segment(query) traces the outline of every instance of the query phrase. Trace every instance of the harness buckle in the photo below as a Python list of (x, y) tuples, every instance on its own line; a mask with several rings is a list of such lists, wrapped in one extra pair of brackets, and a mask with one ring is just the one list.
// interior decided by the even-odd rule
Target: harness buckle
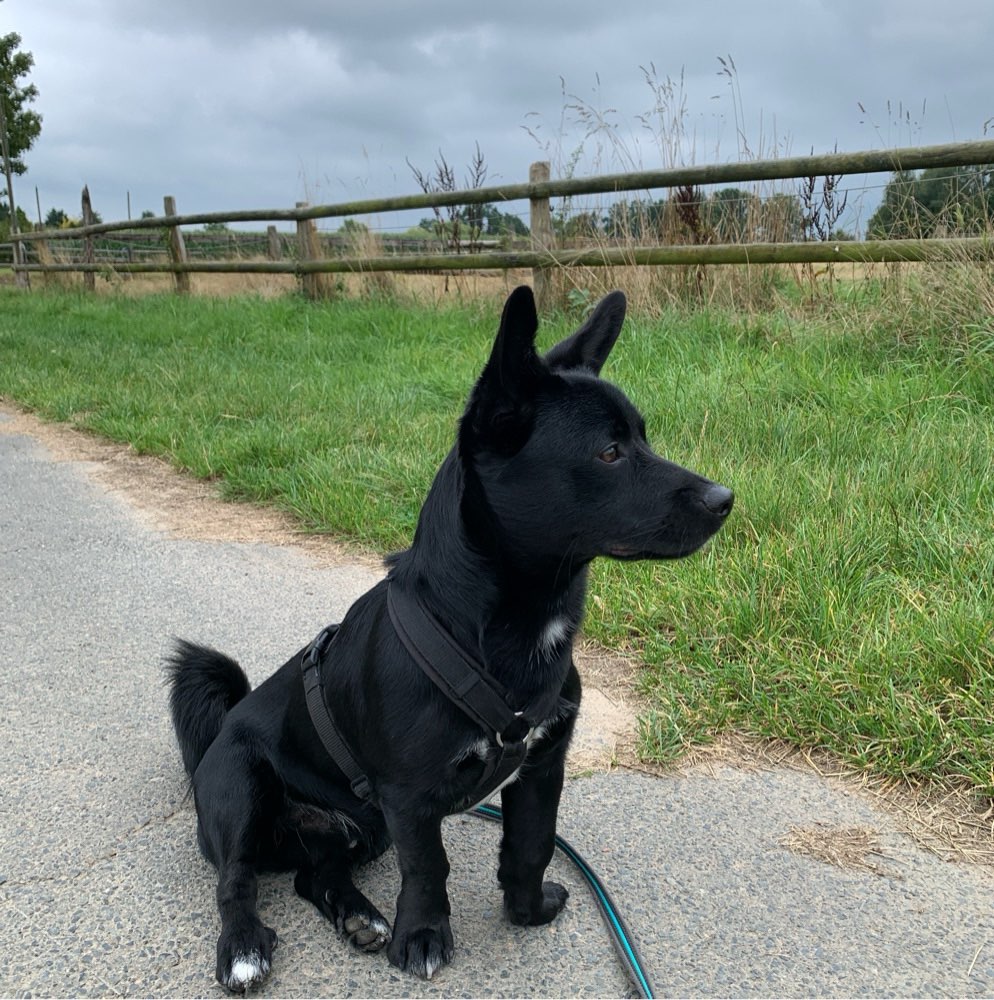
[[(507, 741), (513, 743), (517, 743), (528, 739), (534, 730), (534, 727), (528, 725), (528, 721), (523, 719), (523, 711), (514, 712), (515, 722), (512, 722), (503, 733), (499, 732), (495, 732), (495, 737), (498, 747), (503, 748), (505, 745), (505, 736), (507, 736)], [(513, 731), (520, 733), (520, 725), (522, 724), (528, 728), (519, 736), (507, 735)]]

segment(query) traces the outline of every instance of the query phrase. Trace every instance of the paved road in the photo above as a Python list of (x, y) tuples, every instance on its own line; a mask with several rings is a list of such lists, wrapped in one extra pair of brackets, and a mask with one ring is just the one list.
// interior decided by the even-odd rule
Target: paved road
[[(194, 849), (194, 819), (169, 726), (159, 664), (170, 634), (205, 640), (240, 657), (255, 682), (343, 609), (373, 578), (363, 567), (323, 570), (294, 550), (259, 545), (183, 541), (158, 532), (90, 479), (82, 463), (55, 462), (33, 438), (0, 433), (0, 721), (3, 735), (3, 778), (0, 784), (0, 996), (221, 996), (212, 979), (216, 925), (213, 874)], [(729, 769), (714, 776), (652, 778), (626, 772), (573, 779), (566, 790), (560, 830), (591, 862), (624, 910), (660, 995), (699, 996), (991, 996), (994, 992), (994, 924), (990, 878), (982, 871), (949, 864), (921, 851), (870, 805), (811, 776), (793, 772), (745, 773)], [(504, 924), (495, 879), (497, 828), (473, 817), (457, 817), (444, 830), (453, 868), (450, 885), (457, 953), (452, 965), (428, 984), (400, 974), (382, 956), (352, 956), (285, 876), (262, 883), (261, 914), (281, 935), (275, 968), (261, 996), (631, 996), (590, 896), (566, 861), (554, 861), (554, 877), (571, 887), (571, 901), (555, 925), (531, 931)], [(790, 826), (870, 826), (879, 831), (887, 876), (850, 872), (790, 853), (777, 843)], [(399, 884), (391, 853), (363, 873), (360, 883), (389, 916)]]

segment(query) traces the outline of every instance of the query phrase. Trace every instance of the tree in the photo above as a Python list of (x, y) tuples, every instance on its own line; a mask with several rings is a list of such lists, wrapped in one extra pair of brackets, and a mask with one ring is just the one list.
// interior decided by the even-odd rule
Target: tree
[(916, 220), (917, 210), (914, 195), (914, 189), (917, 182), (917, 173), (912, 170), (900, 170), (893, 173), (891, 179), (886, 185), (881, 203), (869, 220), (867, 230), (869, 238), (907, 238), (916, 234), (919, 228)]
[(464, 233), (474, 222), (478, 224), (478, 235), (485, 235), (492, 238), (498, 238), (506, 236), (528, 236), (530, 231), (518, 215), (503, 212), (490, 202), (479, 206), (454, 207), (449, 213), (451, 217), (448, 221), (439, 222), (438, 218), (422, 217), (415, 228), (437, 235), (441, 233), (447, 240), (454, 224)]
[(44, 225), (46, 229), (53, 229), (60, 228), (69, 221), (69, 217), (63, 210), (52, 208), (45, 218)]
[(755, 231), (756, 240), (762, 242), (796, 242), (802, 240), (804, 234), (803, 213), (797, 196), (778, 191), (762, 201), (759, 213), (759, 223)]
[(759, 215), (759, 199), (757, 195), (739, 188), (722, 188), (709, 195), (703, 207), (703, 211), (708, 229), (713, 233), (715, 242), (724, 244), (746, 242), (750, 235), (750, 229)]
[(632, 239), (648, 241), (662, 237), (667, 206), (665, 200), (661, 199), (652, 202), (636, 198), (630, 201), (623, 199), (611, 205), (603, 221), (603, 229), (608, 236), (617, 239)]
[(503, 212), (494, 205), (489, 203), (481, 206), (485, 232), (492, 237), (509, 236), (528, 236), (530, 232), (528, 227), (519, 216), (508, 212)]
[[(4, 202), (0, 202), (0, 237), (4, 237), (11, 231), (9, 226), (11, 214), (8, 205)], [(17, 213), (18, 231), (22, 232), (31, 228), (31, 223), (22, 209), (17, 205)]]
[(557, 216), (554, 221), (554, 227), (558, 236), (565, 239), (590, 239), (598, 236), (601, 231), (601, 218), (596, 212), (586, 211), (572, 214), (564, 219)]
[(40, 134), (42, 117), (28, 107), (38, 96), (37, 88), (32, 84), (21, 86), (18, 81), (27, 75), (34, 64), (31, 52), (20, 52), (21, 36), (15, 32), (0, 37), (0, 126), (5, 125), (6, 143), (5, 155), (11, 173), (21, 175), (28, 169), (22, 157), (31, 147)]
[(927, 238), (944, 235), (968, 235), (986, 232), (994, 219), (994, 169), (990, 166), (928, 168), (920, 172), (910, 171), (896, 171), (886, 186), (881, 204), (868, 222), (868, 235), (872, 238)]

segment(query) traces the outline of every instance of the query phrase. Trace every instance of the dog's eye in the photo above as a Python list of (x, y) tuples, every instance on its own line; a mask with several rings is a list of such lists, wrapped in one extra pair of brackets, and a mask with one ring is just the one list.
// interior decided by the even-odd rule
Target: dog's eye
[(612, 444), (601, 452), (598, 456), (599, 460), (607, 464), (611, 464), (617, 461), (621, 456), (618, 446), (616, 444)]

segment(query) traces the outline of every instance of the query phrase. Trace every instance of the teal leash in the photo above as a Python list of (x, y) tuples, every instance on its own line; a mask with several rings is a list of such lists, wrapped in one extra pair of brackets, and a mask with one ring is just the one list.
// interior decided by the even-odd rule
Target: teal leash
[[(557, 834), (555, 838), (556, 847), (575, 865), (589, 885), (610, 933), (612, 942), (629, 977), (644, 1000), (652, 1000), (654, 993), (631, 934), (604, 885), (579, 853), (564, 838)], [(502, 813), (499, 807), (487, 804), (474, 807), (471, 813), (495, 822), (502, 822)]]

